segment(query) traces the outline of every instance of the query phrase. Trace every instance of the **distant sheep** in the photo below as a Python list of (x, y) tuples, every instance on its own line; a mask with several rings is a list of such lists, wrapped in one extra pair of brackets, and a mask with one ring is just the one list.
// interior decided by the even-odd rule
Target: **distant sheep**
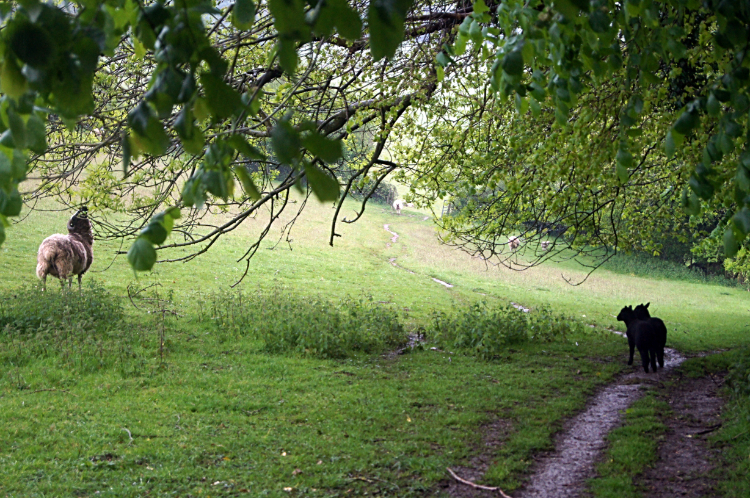
[(37, 276), (42, 280), (42, 288), (46, 291), (46, 279), (48, 275), (59, 278), (63, 289), (66, 278), (71, 289), (72, 285), (72, 276), (77, 274), (80, 292), (82, 275), (89, 269), (93, 260), (93, 235), (90, 222), (87, 215), (87, 208), (84, 206), (69, 219), (67, 226), (69, 235), (55, 234), (48, 237), (41, 243), (38, 252), (37, 259), (38, 263), (36, 271)]
[(648, 373), (650, 364), (653, 372), (657, 372), (657, 358), (662, 369), (664, 364), (663, 358), (666, 339), (666, 327), (660, 319), (650, 318), (647, 309), (648, 305), (639, 305), (635, 311), (632, 306), (623, 307), (616, 320), (625, 322), (627, 329), (627, 334), (630, 352), (628, 364), (632, 366), (635, 346), (640, 354), (644, 371)]
[(393, 202), (393, 208), (396, 212), (396, 213), (400, 215), (401, 214), (401, 210), (405, 207), (412, 207), (415, 205), (412, 203), (408, 203), (402, 199), (398, 199)]
[(520, 238), (515, 236), (510, 236), (508, 240), (508, 244), (509, 248), (513, 251), (516, 251), (520, 246)]
[(551, 242), (552, 241), (541, 241), (541, 248), (543, 251), (547, 251), (549, 249)]

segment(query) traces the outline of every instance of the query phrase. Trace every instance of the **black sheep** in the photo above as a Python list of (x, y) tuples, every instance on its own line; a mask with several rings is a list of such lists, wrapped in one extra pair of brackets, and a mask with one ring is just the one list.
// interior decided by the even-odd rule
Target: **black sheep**
[(664, 368), (664, 349), (666, 344), (667, 334), (667, 329), (663, 321), (659, 318), (651, 316), (648, 310), (650, 303), (643, 305), (642, 303), (635, 307), (634, 311), (636, 319), (649, 321), (652, 329), (656, 337), (657, 356), (659, 367)]
[[(649, 373), (649, 362), (653, 372), (657, 372), (657, 358), (658, 356), (663, 367), (663, 344), (658, 325), (649, 318), (644, 320), (638, 319), (636, 314), (631, 305), (623, 308), (617, 316), (617, 320), (625, 322), (627, 329), (627, 335), (630, 351), (630, 355), (628, 365), (632, 365), (635, 347), (637, 347), (641, 356), (644, 372)], [(638, 310), (642, 317), (643, 310), (648, 311), (643, 308)], [(666, 331), (663, 336), (666, 338)]]

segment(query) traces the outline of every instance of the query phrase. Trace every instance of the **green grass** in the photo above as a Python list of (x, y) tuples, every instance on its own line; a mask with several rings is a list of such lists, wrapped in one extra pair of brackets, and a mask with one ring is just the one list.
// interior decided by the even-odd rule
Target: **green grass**
[(607, 436), (609, 445), (603, 460), (597, 466), (598, 477), (590, 481), (590, 490), (595, 498), (639, 498), (643, 496), (637, 486), (637, 475), (655, 462), (659, 436), (665, 432), (666, 427), (661, 420), (669, 411), (669, 405), (652, 391), (625, 410), (624, 425), (615, 429)]
[[(292, 244), (276, 244), (282, 224), (276, 225), (251, 264), (247, 278), (233, 291), (228, 288), (241, 277), (245, 264), (237, 261), (263, 223), (254, 219), (191, 263), (164, 264), (136, 279), (123, 256), (116, 256), (120, 241), (97, 241), (92, 271), (84, 277), (85, 292), (81, 297), (62, 295), (53, 281), (44, 296), (33, 288), (36, 249), (44, 236), (63, 231), (69, 213), (33, 213), (22, 223), (9, 229), (0, 253), (5, 282), (1, 298), (0, 385), (0, 493), (10, 496), (141, 496), (145, 494), (191, 496), (253, 495), (290, 496), (285, 487), (300, 495), (340, 496), (378, 492), (390, 496), (416, 496), (435, 492), (447, 466), (466, 465), (482, 447), (482, 426), (502, 418), (509, 427), (484, 481), (511, 490), (517, 487), (536, 450), (547, 449), (564, 419), (582, 408), (591, 392), (625, 366), (625, 340), (602, 329), (623, 327), (614, 318), (622, 305), (651, 301), (651, 310), (669, 325), (671, 345), (694, 351), (750, 344), (746, 328), (746, 291), (726, 286), (598, 271), (580, 286), (569, 286), (560, 275), (581, 281), (587, 270), (567, 264), (543, 266), (519, 273), (487, 266), (465, 254), (437, 244), (433, 225), (414, 209), (397, 216), (387, 206), (371, 205), (361, 223), (338, 226), (343, 236), (328, 246), (331, 207), (312, 202), (291, 233)], [(401, 356), (384, 355), (409, 331), (424, 330), (431, 339), (430, 319), (436, 310), (457, 314), (479, 300), (498, 310), (510, 301), (572, 317), (599, 328), (576, 327), (545, 342), (530, 340), (500, 344), (487, 362), (467, 350), (447, 352), (419, 349)], [(391, 340), (373, 333), (372, 323), (389, 323), (382, 311), (398, 322)], [(148, 287), (135, 301), (143, 310), (135, 310), (127, 297), (127, 286)], [(401, 236), (391, 247), (384, 223)], [(434, 276), (455, 285), (450, 290), (432, 280)], [(389, 264), (392, 257), (414, 275)], [(268, 346), (274, 336), (283, 342), (278, 348)], [(347, 203), (344, 216), (355, 208)]]

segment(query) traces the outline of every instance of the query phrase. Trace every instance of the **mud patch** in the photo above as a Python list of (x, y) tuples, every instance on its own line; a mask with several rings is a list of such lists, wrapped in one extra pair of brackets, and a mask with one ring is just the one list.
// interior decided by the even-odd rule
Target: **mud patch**
[(671, 369), (686, 359), (675, 350), (667, 348), (665, 352), (665, 367), (656, 374), (648, 374), (643, 372), (638, 364), (636, 371), (620, 376), (615, 383), (607, 387), (595, 396), (584, 411), (566, 423), (562, 432), (557, 439), (555, 451), (538, 459), (535, 470), (525, 487), (512, 495), (519, 498), (544, 498), (551, 497), (562, 498), (579, 496), (584, 489), (586, 480), (594, 476), (594, 463), (601, 452), (606, 447), (605, 436), (620, 422), (623, 411), (641, 396), (646, 385), (663, 382)]
[(692, 497), (715, 496), (714, 488), (715, 482), (709, 475), (720, 460), (719, 450), (710, 448), (704, 438), (720, 427), (721, 421), (720, 417), (723, 401), (719, 394), (723, 374), (699, 378), (682, 378), (664, 393), (673, 412), (664, 421), (667, 431), (664, 441), (660, 445), (658, 451), (658, 459), (653, 468), (648, 469), (637, 479), (644, 492), (644, 498)]

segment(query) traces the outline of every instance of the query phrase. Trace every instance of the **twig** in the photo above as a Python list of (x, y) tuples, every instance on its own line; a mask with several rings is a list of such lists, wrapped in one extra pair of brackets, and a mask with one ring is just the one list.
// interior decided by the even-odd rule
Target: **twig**
[(719, 423), (704, 430), (699, 431), (688, 435), (688, 437), (692, 437), (709, 433), (714, 431), (723, 426)]
[(493, 487), (476, 484), (470, 481), (463, 479), (458, 476), (449, 468), (446, 469), (452, 477), (457, 481), (463, 484), (470, 486), (474, 488), (479, 489), (490, 491), (495, 491), (499, 493), (503, 498), (512, 498), (507, 495), (498, 487)]

